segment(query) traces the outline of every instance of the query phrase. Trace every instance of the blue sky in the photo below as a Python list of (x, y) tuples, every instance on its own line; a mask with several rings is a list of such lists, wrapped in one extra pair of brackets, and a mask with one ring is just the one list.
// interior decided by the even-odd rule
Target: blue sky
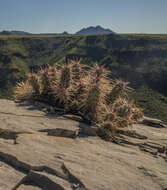
[(0, 30), (22, 30), (35, 33), (57, 33), (67, 31), (70, 33), (74, 33), (84, 27), (100, 25), (106, 28), (109, 28), (119, 33), (167, 33), (167, 0), (0, 0)]

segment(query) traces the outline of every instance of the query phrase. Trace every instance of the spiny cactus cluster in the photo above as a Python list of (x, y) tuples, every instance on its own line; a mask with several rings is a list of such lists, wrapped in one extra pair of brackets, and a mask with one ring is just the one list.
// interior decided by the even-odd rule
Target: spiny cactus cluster
[(36, 74), (29, 74), (26, 81), (18, 84), (16, 88), (15, 95), (15, 99), (22, 101), (26, 100), (33, 101), (43, 102), (48, 104), (52, 106), (55, 110), (60, 109), (67, 113), (73, 113), (82, 116), (84, 120), (94, 124), (98, 124), (103, 132), (102, 138), (108, 138), (106, 135), (112, 136), (117, 128), (127, 127), (135, 122), (143, 116), (142, 111), (134, 105), (134, 103), (129, 101), (127, 93), (130, 89), (127, 83), (120, 80), (111, 81), (108, 77), (110, 72), (106, 70), (103, 66), (99, 66), (96, 64), (92, 67), (85, 66), (80, 63), (80, 61), (69, 61), (69, 63), (61, 66), (57, 66), (49, 67), (43, 70)]

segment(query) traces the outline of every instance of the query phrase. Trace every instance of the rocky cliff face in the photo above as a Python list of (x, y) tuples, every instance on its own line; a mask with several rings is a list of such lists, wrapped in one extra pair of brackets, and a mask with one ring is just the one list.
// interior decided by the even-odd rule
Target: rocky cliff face
[(151, 120), (146, 117), (142, 124), (135, 124), (132, 129), (120, 131), (120, 135), (114, 143), (104, 141), (95, 136), (94, 130), (82, 122), (80, 118), (68, 115), (60, 116), (53, 114), (47, 114), (33, 106), (29, 105), (18, 105), (11, 101), (4, 100), (0, 100), (0, 190), (36, 190), (40, 189), (47, 190), (113, 190), (163, 190), (167, 189), (167, 129), (164, 124), (157, 120)]

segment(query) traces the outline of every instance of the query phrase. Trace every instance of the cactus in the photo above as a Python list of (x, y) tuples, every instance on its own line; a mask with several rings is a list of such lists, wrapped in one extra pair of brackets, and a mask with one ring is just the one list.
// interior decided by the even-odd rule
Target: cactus
[(76, 94), (75, 93), (75, 98), (77, 101), (81, 101), (83, 97), (83, 95), (86, 91), (85, 86), (82, 82), (80, 82), (77, 87)]
[(64, 109), (65, 110), (69, 109), (68, 108), (68, 104), (70, 100), (68, 92), (68, 90), (64, 88), (60, 87), (61, 88), (58, 88), (55, 94), (55, 95), (54, 99), (57, 106)]
[(105, 116), (105, 119), (103, 120), (108, 121), (106, 120), (110, 121), (114, 121), (116, 118), (116, 114), (112, 112), (109, 113), (108, 112)]
[(118, 106), (117, 113), (117, 114), (119, 117), (126, 118), (130, 115), (131, 110), (130, 106), (131, 105), (125, 104), (119, 107)]
[(31, 85), (30, 85), (28, 81), (24, 82), (22, 82), (18, 83), (15, 89), (15, 99), (17, 99), (19, 101), (31, 100), (32, 96), (32, 94), (33, 90)]
[(48, 73), (46, 72), (44, 72), (41, 77), (42, 90), (42, 94), (44, 94), (48, 93), (51, 89), (51, 81)]
[(134, 121), (138, 121), (140, 119), (144, 116), (142, 109), (135, 107), (133, 107), (132, 110), (132, 117), (131, 117)]
[(130, 89), (127, 83), (120, 80), (112, 81), (112, 84), (108, 76), (109, 72), (104, 68), (95, 64), (95, 67), (85, 67), (80, 64), (80, 61), (72, 61), (67, 64), (63, 66), (59, 67), (49, 67), (40, 72), (36, 74), (29, 74), (28, 78), (26, 82), (18, 84), (15, 94), (17, 99), (24, 100), (36, 100), (44, 102), (52, 106), (56, 110), (63, 110), (65, 112), (78, 114), (82, 116), (85, 120), (90, 122), (95, 123), (101, 126), (99, 129), (100, 133), (99, 136), (108, 139), (112, 138), (113, 134), (115, 135), (118, 128), (127, 127), (135, 122), (143, 116), (142, 110), (138, 108), (132, 103), (128, 101), (127, 93)]
[(100, 90), (98, 86), (96, 85), (92, 86), (94, 87), (90, 87), (90, 91), (89, 89), (87, 97), (83, 103), (82, 109), (85, 116), (88, 120), (97, 121), (98, 119), (98, 106), (100, 99)]
[(126, 118), (118, 117), (117, 116), (116, 123), (115, 121), (117, 128), (124, 128), (129, 126), (129, 122)]
[(40, 77), (39, 79), (38, 75), (34, 74), (30, 74), (28, 77), (28, 80), (33, 89), (34, 93), (35, 96), (40, 95), (40, 88), (41, 90), (40, 81)]
[(72, 62), (72, 76), (73, 74), (72, 78), (74, 81), (75, 82), (79, 81), (81, 79), (82, 71), (80, 64), (80, 61), (76, 61), (78, 62)]
[(84, 83), (80, 81), (80, 82), (76, 84), (72, 92), (73, 96), (72, 94), (72, 100), (71, 109), (74, 110), (79, 110), (80, 105), (84, 98), (84, 94), (87, 92), (85, 87)]
[(55, 66), (50, 66), (49, 68), (49, 72), (48, 75), (49, 73), (49, 78), (50, 84), (52, 87), (53, 83), (57, 83), (57, 67)]
[(107, 141), (111, 141), (115, 135), (116, 133), (116, 127), (115, 123), (109, 122), (111, 121), (105, 121), (107, 122), (103, 123), (103, 125), (99, 128), (97, 132), (98, 136), (99, 136), (103, 139)]
[(71, 78), (71, 74), (70, 67), (66, 66), (63, 66), (65, 67), (61, 70), (61, 74), (59, 86), (66, 89), (70, 86)]
[(107, 103), (112, 104), (116, 101), (119, 97), (126, 96), (126, 92), (131, 89), (126, 86), (129, 84), (120, 80), (116, 80), (118, 81), (113, 82), (113, 87), (109, 94), (107, 94), (106, 99)]

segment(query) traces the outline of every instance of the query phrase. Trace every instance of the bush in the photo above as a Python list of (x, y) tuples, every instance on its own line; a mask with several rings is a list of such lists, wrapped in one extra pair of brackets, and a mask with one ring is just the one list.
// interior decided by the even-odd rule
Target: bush
[(90, 67), (80, 64), (80, 61), (74, 61), (70, 60), (68, 64), (62, 65), (61, 67), (56, 65), (45, 69), (40, 71), (36, 74), (32, 73), (28, 74), (26, 82), (22, 82), (17, 85), (15, 92), (15, 98), (19, 101), (24, 101), (26, 100), (34, 102), (41, 102), (49, 104), (55, 110), (63, 110), (64, 113), (71, 113), (80, 115), (86, 121), (90, 123), (97, 124), (103, 132), (106, 139), (106, 134), (112, 136), (117, 128), (127, 127), (135, 122), (143, 116), (143, 112), (132, 103), (128, 99), (127, 93), (131, 90), (128, 86), (128, 83), (124, 82), (120, 80), (111, 81), (108, 77), (109, 73), (103, 66), (99, 66), (96, 64), (92, 67)]

